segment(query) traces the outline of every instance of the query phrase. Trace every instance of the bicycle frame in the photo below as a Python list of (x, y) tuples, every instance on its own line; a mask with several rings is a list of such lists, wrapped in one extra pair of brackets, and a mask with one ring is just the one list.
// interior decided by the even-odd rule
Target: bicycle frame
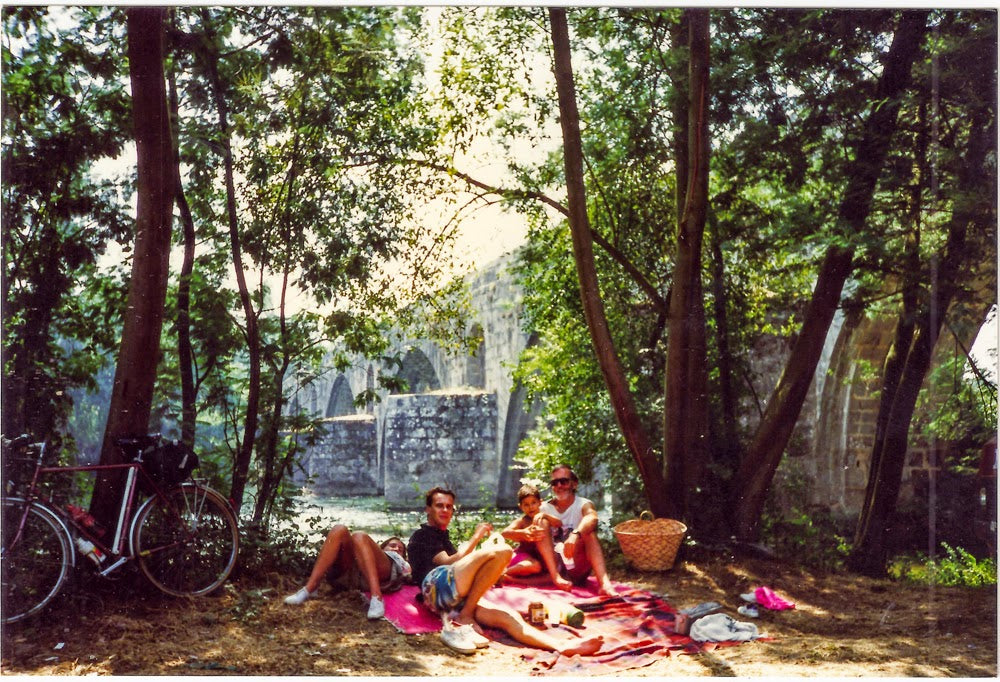
[[(112, 561), (98, 569), (99, 575), (106, 576), (115, 571), (134, 557), (131, 546), (125, 546), (131, 535), (131, 526), (138, 508), (135, 504), (140, 475), (154, 492), (150, 497), (163, 497), (164, 492), (142, 467), (141, 452), (133, 461), (111, 464), (56, 466), (47, 466), (42, 463), (45, 449), (42, 443), (32, 479), (23, 497), (25, 504), (15, 542), (20, 536), (31, 502), (44, 502), (59, 517), (63, 524), (91, 542)], [(126, 479), (120, 503), (112, 543), (108, 543), (88, 527), (78, 522), (55, 504), (51, 498), (38, 493), (38, 483), (43, 476), (83, 472), (113, 471), (126, 470)], [(75, 566), (76, 544), (71, 542), (72, 562)]]
[[(106, 576), (133, 559), (147, 579), (162, 592), (179, 597), (208, 595), (220, 587), (235, 567), (239, 549), (238, 521), (230, 503), (223, 496), (189, 475), (191, 467), (185, 467), (186, 459), (177, 460), (177, 472), (167, 471), (159, 433), (120, 439), (115, 443), (127, 461), (111, 464), (63, 466), (45, 465), (45, 443), (22, 444), (15, 440), (24, 455), (37, 454), (35, 458), (10, 457), (33, 462), (29, 483), (28, 466), (4, 472), (3, 510), (3, 596), (12, 607), (2, 613), (4, 623), (16, 622), (38, 612), (57, 596), (72, 567), (77, 565), (78, 545), (93, 544), (98, 574)], [(71, 506), (64, 509), (61, 505), (72, 498), (41, 484), (42, 477), (68, 473), (105, 472), (125, 471), (121, 495), (110, 535), (94, 525), (89, 517)], [(156, 468), (143, 461), (144, 453)]]

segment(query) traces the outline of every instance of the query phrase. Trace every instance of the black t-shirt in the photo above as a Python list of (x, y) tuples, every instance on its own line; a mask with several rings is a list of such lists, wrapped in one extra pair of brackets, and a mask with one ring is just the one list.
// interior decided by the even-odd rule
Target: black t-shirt
[(409, 539), (407, 551), (410, 564), (412, 568), (412, 579), (415, 584), (420, 585), (425, 577), (435, 566), (433, 558), (443, 550), (450, 555), (457, 552), (449, 537), (448, 531), (424, 523)]

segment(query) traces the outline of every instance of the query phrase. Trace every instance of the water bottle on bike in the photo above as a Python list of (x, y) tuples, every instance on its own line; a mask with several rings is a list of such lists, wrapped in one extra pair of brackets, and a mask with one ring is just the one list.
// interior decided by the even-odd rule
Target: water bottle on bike
[(94, 562), (96, 566), (100, 566), (104, 560), (105, 556), (92, 542), (81, 536), (77, 536), (75, 540), (77, 547), (81, 554), (85, 556)]

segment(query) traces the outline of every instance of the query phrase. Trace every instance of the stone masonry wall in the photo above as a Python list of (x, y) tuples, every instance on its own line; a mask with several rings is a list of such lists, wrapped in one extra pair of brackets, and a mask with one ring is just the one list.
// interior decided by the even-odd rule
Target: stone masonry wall
[[(311, 492), (319, 496), (351, 496), (374, 495), (378, 492), (377, 472), (376, 422), (373, 415), (353, 415), (322, 420), (326, 434), (303, 456), (304, 471), (313, 481), (307, 486)], [(298, 474), (299, 482), (305, 484), (304, 475)]]
[(495, 393), (477, 392), (454, 392), (394, 395), (387, 398), (383, 442), (385, 469), (385, 498), (389, 506), (395, 508), (423, 508), (423, 492), (439, 484), (456, 492), (459, 503), (468, 508), (481, 506), (484, 490), (489, 498), (484, 501), (490, 505), (495, 498), (498, 484), (497, 427), (497, 402)]

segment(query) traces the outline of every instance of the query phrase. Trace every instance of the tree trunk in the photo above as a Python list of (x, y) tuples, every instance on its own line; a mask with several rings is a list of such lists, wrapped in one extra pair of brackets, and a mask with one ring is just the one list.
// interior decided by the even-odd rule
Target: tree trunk
[[(959, 197), (956, 209), (951, 218), (946, 246), (923, 306), (918, 312), (909, 300), (897, 324), (897, 340), (887, 361), (877, 423), (879, 427), (873, 449), (864, 505), (859, 519), (852, 551), (847, 563), (851, 569), (870, 576), (881, 577), (885, 574), (889, 534), (901, 484), (907, 449), (909, 429), (920, 388), (929, 369), (934, 348), (947, 311), (959, 288), (960, 272), (966, 261), (974, 256), (966, 246), (967, 231), (981, 216)], [(984, 116), (977, 120), (970, 136), (969, 148), (959, 181), (959, 196), (990, 196), (989, 188), (980, 186), (985, 178), (991, 176), (982, 166), (996, 133), (984, 122), (993, 118)], [(907, 329), (916, 328), (907, 337)]]
[[(175, 184), (164, 71), (164, 8), (129, 8), (127, 12), (127, 45), (133, 102), (133, 115), (138, 167), (136, 236), (125, 318), (100, 460), (101, 465), (122, 462), (122, 454), (114, 444), (116, 437), (145, 433), (148, 429), (160, 347), (160, 338), (167, 285), (172, 211)], [(124, 477), (110, 472), (97, 478), (92, 505), (94, 516), (111, 526)]]
[[(760, 517), (769, 487), (796, 422), (819, 360), (828, 330), (839, 304), (843, 287), (853, 268), (853, 249), (834, 245), (827, 251), (820, 268), (814, 290), (802, 326), (782, 375), (770, 398), (751, 445), (733, 481), (732, 498), (736, 501), (732, 512), (734, 532), (739, 539), (751, 541), (758, 540)], [(917, 56), (926, 28), (927, 11), (903, 11), (881, 75), (875, 104), (856, 149), (849, 176), (849, 182), (838, 213), (839, 222), (849, 238), (864, 229), (870, 210), (873, 193), (895, 129), (901, 96), (909, 84), (911, 67)]]
[(571, 60), (568, 26), (565, 8), (549, 8), (561, 126), (563, 135), (569, 221), (585, 319), (616, 417), (626, 443), (638, 468), (651, 511), (658, 516), (667, 516), (668, 506), (660, 467), (636, 408), (607, 323), (596, 274), (583, 177), (583, 155)]
[(190, 324), (190, 286), (195, 254), (196, 236), (192, 214), (185, 194), (181, 177), (178, 133), (179, 105), (175, 78), (171, 72), (168, 77), (170, 110), (173, 123), (172, 132), (173, 158), (176, 189), (176, 201), (180, 213), (184, 246), (182, 263), (178, 279), (177, 298), (177, 314), (178, 364), (181, 388), (181, 441), (190, 447), (194, 445), (197, 412)]
[(717, 348), (719, 379), (719, 412), (717, 424), (719, 437), (711, 438), (711, 428), (709, 441), (712, 449), (731, 476), (740, 462), (740, 441), (738, 429), (737, 403), (732, 359), (731, 340), (729, 328), (728, 303), (728, 296), (725, 285), (725, 270), (722, 249), (722, 239), (716, 226), (711, 232), (713, 310), (716, 328), (715, 336)]
[(246, 323), (246, 333), (249, 368), (247, 400), (243, 439), (237, 445), (229, 499), (237, 511), (241, 508), (254, 447), (259, 415), (261, 356), (259, 329), (244, 271), (236, 198), (234, 165), (231, 142), (231, 133), (228, 122), (228, 107), (218, 68), (219, 54), (211, 29), (211, 21), (206, 10), (202, 10), (203, 23), (208, 34), (205, 65), (208, 72), (216, 105), (225, 176), (227, 219), (234, 272)]
[(702, 247), (707, 211), (709, 149), (707, 111), (709, 64), (709, 10), (686, 10), (689, 27), (689, 84), (687, 177), (677, 179), (686, 186), (683, 207), (678, 225), (677, 254), (669, 305), (664, 415), (664, 468), (669, 504), (669, 516), (690, 520), (689, 495), (698, 486), (707, 454), (707, 381), (705, 316), (702, 277)]
[(273, 375), (273, 391), (271, 413), (261, 436), (262, 443), (258, 457), (262, 471), (262, 479), (253, 515), (253, 524), (260, 525), (269, 514), (286, 468), (287, 457), (278, 459), (278, 450), (284, 405), (284, 386), (285, 378), (292, 364), (292, 356), (287, 314), (287, 297), (294, 257), (295, 247), (291, 226), (291, 205), (300, 168), (300, 138), (297, 132), (293, 140), (290, 164), (283, 186), (284, 208), (280, 221), (281, 229), (281, 243), (284, 248), (278, 315), (279, 331), (278, 350), (280, 365), (270, 362)]

